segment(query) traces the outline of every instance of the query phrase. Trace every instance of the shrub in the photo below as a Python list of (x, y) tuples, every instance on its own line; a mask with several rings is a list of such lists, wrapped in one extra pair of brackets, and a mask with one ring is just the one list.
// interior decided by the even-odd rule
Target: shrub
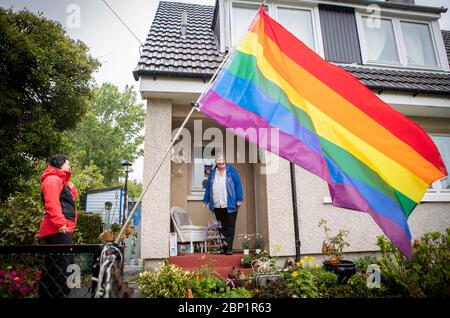
[(143, 296), (150, 298), (181, 298), (185, 297), (186, 293), (192, 286), (192, 274), (184, 271), (175, 265), (166, 263), (162, 267), (153, 271), (147, 271), (141, 272), (135, 280), (139, 287), (139, 289)]
[(365, 257), (355, 260), (355, 264), (357, 269), (357, 271), (366, 272), (367, 269), (369, 265), (374, 264), (379, 264), (379, 260), (376, 257), (372, 256), (365, 256)]
[(78, 220), (76, 229), (77, 229), (76, 233), (80, 233), (82, 239), (80, 243), (91, 244), (96, 244), (100, 243), (99, 235), (101, 234), (102, 230), (102, 220), (100, 215), (95, 213), (87, 213), (83, 211), (78, 211)]
[(226, 284), (225, 281), (220, 278), (209, 275), (196, 275), (194, 279), (192, 279), (192, 289), (193, 297), (202, 298), (214, 298), (219, 297), (219, 293), (220, 294), (226, 293), (229, 289)]
[(434, 232), (424, 234), (421, 239), (414, 242), (412, 259), (408, 260), (394, 245), (383, 236), (378, 237), (378, 245), (381, 249), (382, 257), (380, 261), (382, 280), (382, 284), (386, 285), (390, 293), (398, 294), (408, 297), (450, 297), (450, 267), (449, 263), (450, 255), (450, 228), (448, 228), (445, 233)]
[(295, 293), (291, 286), (289, 286), (285, 280), (280, 280), (271, 280), (267, 282), (267, 285), (258, 290), (255, 291), (254, 298), (289, 298), (296, 297)]
[(292, 289), (293, 293), (293, 297), (304, 298), (317, 298), (320, 296), (317, 284), (317, 280), (315, 276), (308, 270), (301, 270), (297, 271), (285, 273), (285, 278), (288, 287)]
[(327, 271), (325, 269), (321, 268), (311, 268), (310, 271), (315, 277), (318, 290), (321, 295), (326, 296), (328, 292), (328, 289), (334, 287), (338, 285), (338, 279), (337, 275), (333, 272)]
[(8, 200), (0, 206), (0, 245), (20, 245), (35, 244), (38, 240), (36, 236), (38, 232), (41, 219), (43, 215), (42, 205), (25, 194), (18, 194), (8, 199)]
[(247, 289), (240, 287), (238, 287), (230, 290), (224, 293), (221, 293), (215, 294), (215, 297), (220, 298), (250, 298), (253, 296), (252, 295)]

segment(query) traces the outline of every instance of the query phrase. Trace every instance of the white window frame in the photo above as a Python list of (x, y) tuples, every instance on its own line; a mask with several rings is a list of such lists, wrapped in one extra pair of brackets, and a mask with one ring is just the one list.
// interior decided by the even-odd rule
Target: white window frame
[(318, 5), (314, 5), (308, 6), (304, 5), (300, 6), (286, 5), (282, 4), (276, 5), (274, 3), (273, 8), (274, 6), (273, 12), (274, 10), (273, 16), (275, 20), (278, 20), (278, 8), (285, 9), (290, 9), (308, 11), (311, 13), (313, 33), (314, 46), (313, 50), (323, 58), (324, 58), (324, 52), (320, 21), (319, 10)]
[[(433, 182), (432, 187), (428, 189), (422, 200), (422, 202), (450, 202), (450, 189), (442, 189), (440, 180), (436, 180), (438, 181)], [(450, 139), (450, 134), (433, 134), (435, 133), (429, 135), (434, 136), (440, 136), (449, 137)], [(448, 170), (450, 170), (450, 167), (447, 167)]]
[[(381, 15), (380, 19), (390, 20), (392, 24), (395, 42), (399, 59), (399, 62), (388, 62), (369, 60), (366, 45), (366, 40), (363, 23), (363, 18), (368, 17), (371, 15), (355, 11), (356, 22), (361, 51), (362, 60), (364, 65), (385, 66), (406, 68), (410, 69), (431, 70), (443, 70), (441, 58), (438, 48), (438, 44), (432, 22), (423, 20), (389, 16), (390, 15)], [(427, 65), (420, 65), (408, 64), (406, 50), (403, 35), (401, 28), (401, 22), (408, 22), (427, 25), (429, 30), (433, 47), (436, 64), (435, 66)]]
[[(188, 200), (202, 200), (206, 189), (194, 188), (195, 168), (195, 148), (198, 146), (194, 144), (192, 154), (191, 153), (192, 158), (191, 171), (191, 180), (190, 185), (191, 189), (190, 193), (192, 194), (188, 195)], [(202, 149), (206, 146), (208, 146), (209, 142), (203, 142), (202, 145)], [(213, 167), (214, 165), (216, 163), (213, 163)], [(220, 153), (221, 149), (219, 149)], [(218, 153), (216, 150), (216, 154)]]
[[(305, 4), (299, 5), (276, 4), (272, 2), (270, 3), (265, 3), (268, 8), (268, 14), (277, 21), (277, 8), (281, 8), (303, 10), (311, 12), (314, 42), (314, 51), (324, 59), (323, 37), (322, 36), (321, 29), (319, 12), (318, 3)], [(233, 12), (233, 5), (246, 5), (259, 6), (261, 3), (246, 1), (229, 1), (229, 6), (228, 11), (230, 15), (229, 30), (229, 39), (230, 43), (229, 47), (233, 47), (235, 39), (233, 39), (233, 25), (232, 21), (234, 21)]]

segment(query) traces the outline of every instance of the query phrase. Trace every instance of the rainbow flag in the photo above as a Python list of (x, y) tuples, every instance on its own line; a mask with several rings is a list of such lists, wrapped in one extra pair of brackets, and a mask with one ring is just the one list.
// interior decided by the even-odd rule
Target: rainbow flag
[[(324, 60), (278, 23), (269, 17), (261, 6), (248, 31), (236, 47), (210, 87), (199, 100), (200, 111), (227, 128), (242, 128), (237, 133), (250, 128), (279, 129), (279, 140), (261, 145), (269, 151), (277, 149), (278, 155), (326, 180), (335, 206), (369, 213), (390, 240), (410, 259), (412, 253), (411, 236), (407, 219), (421, 199), (431, 183), (446, 176), (447, 172), (439, 152), (430, 137), (417, 125), (382, 101), (350, 73)], [(259, 137), (240, 133), (249, 141), (258, 144)]]

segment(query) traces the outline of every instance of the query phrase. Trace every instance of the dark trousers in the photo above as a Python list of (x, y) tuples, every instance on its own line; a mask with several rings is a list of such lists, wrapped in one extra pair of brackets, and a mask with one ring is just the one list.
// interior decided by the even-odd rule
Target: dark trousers
[(222, 226), (220, 232), (225, 238), (225, 244), (226, 242), (225, 250), (232, 251), (233, 242), (235, 233), (235, 225), (237, 217), (237, 212), (232, 213), (228, 213), (227, 208), (214, 208), (214, 212), (217, 220), (221, 223)]
[[(44, 256), (43, 265), (41, 269), (41, 275), (39, 289), (39, 296), (42, 298), (64, 298), (69, 296), (70, 289), (67, 285), (67, 278), (69, 274), (67, 272), (67, 267), (72, 264), (74, 259), (73, 255), (50, 254)], [(55, 244), (72, 244), (72, 234), (68, 233), (67, 234), (57, 233), (42, 238), (44, 244), (50, 245)]]

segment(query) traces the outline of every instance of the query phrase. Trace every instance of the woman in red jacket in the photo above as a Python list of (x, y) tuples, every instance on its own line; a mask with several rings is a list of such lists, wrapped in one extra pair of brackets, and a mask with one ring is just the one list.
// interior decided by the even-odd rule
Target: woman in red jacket
[[(41, 193), (45, 212), (40, 225), (39, 236), (45, 244), (72, 244), (72, 234), (75, 229), (77, 221), (77, 212), (75, 203), (77, 192), (74, 186), (69, 182), (71, 175), (68, 158), (65, 155), (59, 154), (51, 157), (48, 168), (43, 173), (41, 179)], [(45, 256), (40, 278), (39, 295), (42, 298), (64, 298), (69, 296), (70, 290), (67, 280), (67, 267), (75, 261), (73, 255), (65, 255), (53, 254)]]
[(51, 157), (49, 166), (43, 173), (41, 179), (41, 192), (45, 213), (42, 219), (39, 231), (39, 237), (47, 244), (72, 244), (72, 234), (75, 230), (77, 219), (77, 212), (75, 204), (77, 192), (73, 184), (69, 182), (71, 175), (69, 161), (66, 155), (58, 154)]

